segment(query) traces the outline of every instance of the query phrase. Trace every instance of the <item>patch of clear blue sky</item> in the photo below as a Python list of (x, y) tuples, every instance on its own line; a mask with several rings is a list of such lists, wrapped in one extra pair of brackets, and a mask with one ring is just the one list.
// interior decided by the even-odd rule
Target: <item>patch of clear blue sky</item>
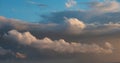
[[(40, 16), (38, 15), (45, 14), (56, 11), (61, 11), (68, 10), (65, 6), (65, 2), (66, 4), (67, 0), (0, 0), (0, 16), (4, 16), (8, 18), (13, 18), (23, 20), (23, 21), (36, 22), (40, 21)], [(28, 1), (31, 1), (47, 5), (49, 5), (45, 7), (41, 7), (33, 4), (28, 3)], [(81, 2), (93, 1), (95, 0), (76, 0), (78, 3)], [(79, 5), (78, 8), (80, 7)], [(80, 6), (83, 7), (85, 6)]]

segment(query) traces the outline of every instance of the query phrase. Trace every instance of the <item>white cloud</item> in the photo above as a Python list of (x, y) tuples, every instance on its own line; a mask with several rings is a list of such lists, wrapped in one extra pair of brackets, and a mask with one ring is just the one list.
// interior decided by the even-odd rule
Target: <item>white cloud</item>
[(116, 12), (120, 11), (120, 3), (114, 0), (112, 1), (108, 0), (103, 2), (98, 2), (94, 4), (91, 4), (90, 7), (91, 7), (93, 12)]
[(37, 2), (29, 0), (26, 2), (28, 3), (39, 6), (40, 7), (44, 7), (48, 6), (48, 5)]
[(50, 40), (52, 39), (45, 37), (47, 38), (39, 39), (38, 39), (32, 35), (28, 32), (21, 33), (15, 30), (12, 30), (7, 33), (9, 34), (5, 36), (9, 37), (13, 37), (11, 38), (17, 40), (20, 44), (27, 45), (28, 45), (32, 47), (36, 48), (40, 50), (49, 50), (54, 51), (58, 53), (112, 53), (112, 49), (113, 49), (112, 45), (108, 42), (106, 42), (104, 46), (107, 48), (104, 48), (98, 45), (93, 43), (94, 44), (83, 44), (75, 42), (67, 42), (63, 39), (57, 40)]
[(28, 32), (23, 33), (23, 34), (16, 31), (17, 30), (11, 30), (13, 31), (9, 31), (10, 36), (17, 40), (21, 42), (21, 44), (27, 44), (27, 45), (31, 44), (31, 43), (36, 41), (37, 39)]
[(79, 20), (75, 18), (73, 18), (67, 19), (66, 17), (65, 22), (67, 24), (65, 24), (67, 27), (66, 31), (74, 34), (79, 34), (81, 31), (82, 30), (86, 27), (86, 24), (82, 21)]
[(69, 8), (74, 6), (78, 3), (74, 0), (68, 0), (65, 4), (67, 8)]
[(26, 2), (29, 2), (27, 3), (34, 4), (39, 4), (37, 2), (31, 1), (30, 0)]

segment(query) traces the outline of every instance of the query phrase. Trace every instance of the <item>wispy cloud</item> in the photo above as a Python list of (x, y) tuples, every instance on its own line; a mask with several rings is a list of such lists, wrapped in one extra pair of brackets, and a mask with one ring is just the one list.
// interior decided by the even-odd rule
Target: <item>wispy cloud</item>
[(34, 5), (36, 5), (42, 7), (47, 7), (48, 5), (36, 2), (30, 0), (26, 2)]
[(15, 58), (25, 59), (26, 57), (26, 55), (19, 52), (16, 52), (15, 56), (17, 57)]
[(11, 53), (11, 51), (3, 48), (1, 46), (0, 48), (0, 55), (5, 55), (9, 53)]
[(92, 11), (95, 12), (103, 12), (101, 13), (108, 12), (116, 12), (120, 11), (119, 7), (120, 9), (120, 3), (115, 0), (106, 0), (102, 2), (93, 2), (89, 3), (91, 2), (85, 4), (88, 5), (89, 5)]
[(67, 8), (68, 8), (72, 7), (78, 4), (77, 3), (75, 0), (68, 0), (65, 4)]

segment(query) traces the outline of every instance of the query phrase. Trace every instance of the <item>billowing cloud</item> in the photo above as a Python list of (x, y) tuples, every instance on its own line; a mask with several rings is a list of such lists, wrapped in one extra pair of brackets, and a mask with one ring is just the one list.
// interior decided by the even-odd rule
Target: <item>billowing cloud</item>
[(78, 3), (74, 0), (68, 0), (65, 4), (67, 8), (69, 8), (74, 6)]
[(67, 27), (67, 31), (66, 29), (67, 33), (69, 30), (70, 33), (79, 34), (81, 30), (83, 30), (86, 26), (85, 22), (84, 24), (83, 21), (81, 21), (75, 18), (66, 19), (68, 18), (66, 18), (65, 22)]
[(11, 37), (12, 39), (17, 40), (20, 44), (27, 45), (31, 46), (40, 50), (49, 50), (54, 51), (58, 53), (112, 53), (112, 49), (113, 49), (112, 45), (108, 42), (106, 42), (104, 46), (107, 48), (104, 48), (98, 45), (93, 43), (94, 44), (84, 44), (73, 42), (67, 42), (63, 39), (57, 40), (50, 40), (52, 39), (45, 37), (47, 38), (39, 39), (38, 39), (34, 36), (30, 34), (32, 33), (27, 32), (21, 33), (15, 30), (11, 30), (10, 32), (9, 30), (7, 37)]
[[(63, 55), (58, 55), (60, 54), (64, 54), (62, 58), (63, 60), (64, 55), (66, 55), (68, 60), (69, 54), (73, 57), (69, 57), (79, 60), (76, 63), (98, 63), (98, 61), (96, 59), (100, 58), (100, 61), (102, 60), (101, 59), (107, 61), (118, 61), (120, 60), (119, 57), (120, 57), (119, 53), (120, 47), (119, 48), (120, 41), (119, 36), (120, 38), (120, 14), (119, 9), (120, 3), (115, 0), (113, 1), (114, 0), (110, 1), (98, 2), (94, 2), (87, 4), (86, 2), (86, 4), (90, 6), (90, 8), (86, 10), (82, 11), (75, 10), (68, 10), (64, 11), (54, 12), (49, 15), (42, 15), (43, 21), (42, 21), (39, 23), (34, 23), (24, 22), (20, 20), (16, 19), (9, 19), (2, 16), (0, 16), (0, 59), (4, 56), (11, 58), (12, 55), (14, 58), (25, 59), (29, 58), (29, 57), (33, 59), (34, 58), (38, 58), (40, 59), (45, 57), (45, 59), (48, 58), (47, 54), (51, 55), (50, 59), (53, 58), (54, 55), (56, 55), (55, 59)], [(67, 4), (66, 2), (65, 4), (67, 8), (70, 8), (75, 6), (79, 4), (74, 0), (68, 0)], [(35, 2), (31, 1), (28, 3), (40, 6), (45, 6), (47, 5)], [(77, 53), (78, 58), (74, 57)], [(92, 61), (97, 61), (95, 62), (89, 62), (89, 60)], [(107, 62), (100, 62), (102, 63), (106, 63)], [(56, 54), (54, 54), (50, 53), (52, 52)], [(74, 63), (75, 59), (74, 61), (70, 63)], [(44, 21), (45, 23), (42, 22)], [(81, 62), (84, 61), (86, 62)], [(55, 62), (58, 63), (60, 62)], [(12, 50), (12, 54), (11, 52)]]

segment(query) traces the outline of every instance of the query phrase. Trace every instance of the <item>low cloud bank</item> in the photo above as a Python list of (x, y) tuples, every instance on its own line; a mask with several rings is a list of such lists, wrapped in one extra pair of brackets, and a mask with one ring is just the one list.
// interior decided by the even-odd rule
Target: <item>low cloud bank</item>
[(28, 45), (32, 47), (37, 48), (39, 50), (49, 50), (54, 51), (58, 53), (108, 53), (106, 54), (114, 52), (111, 50), (113, 49), (112, 45), (108, 42), (106, 42), (103, 46), (103, 47), (96, 44), (95, 43), (91, 44), (85, 44), (73, 42), (67, 42), (63, 39), (57, 40), (51, 40), (51, 39), (47, 37), (42, 39), (38, 39), (30, 33), (28, 32), (21, 33), (15, 30), (12, 30), (8, 32), (8, 36), (7, 34), (6, 36), (11, 38), (15, 40), (19, 43), (24, 45)]

